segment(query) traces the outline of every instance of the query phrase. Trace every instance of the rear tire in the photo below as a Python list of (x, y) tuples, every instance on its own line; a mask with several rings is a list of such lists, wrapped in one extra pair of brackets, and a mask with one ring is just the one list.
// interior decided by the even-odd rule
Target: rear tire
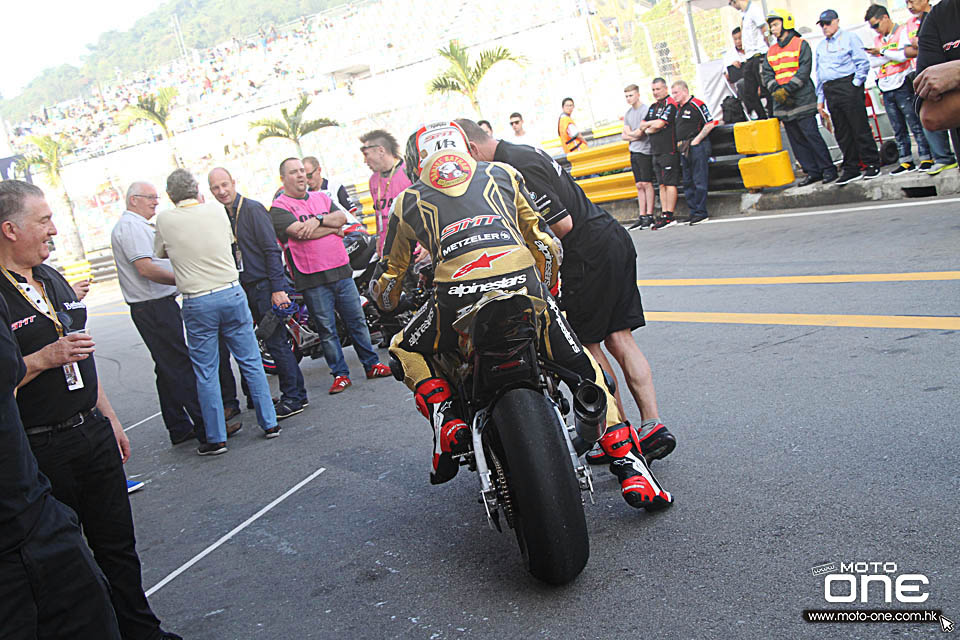
[(583, 570), (589, 557), (589, 541), (579, 486), (556, 414), (544, 395), (529, 389), (516, 389), (506, 393), (493, 409), (492, 419), (503, 450), (496, 452), (506, 468), (507, 483), (512, 500), (516, 533), (521, 552), (531, 574), (548, 584), (561, 585), (570, 582)]

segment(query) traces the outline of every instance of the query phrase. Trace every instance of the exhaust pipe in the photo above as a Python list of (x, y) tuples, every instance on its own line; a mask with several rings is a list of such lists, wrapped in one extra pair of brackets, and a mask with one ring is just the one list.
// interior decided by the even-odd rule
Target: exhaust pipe
[(596, 384), (591, 381), (583, 380), (573, 394), (574, 423), (577, 435), (574, 439), (573, 444), (578, 456), (588, 452), (605, 432), (606, 396), (602, 389)]

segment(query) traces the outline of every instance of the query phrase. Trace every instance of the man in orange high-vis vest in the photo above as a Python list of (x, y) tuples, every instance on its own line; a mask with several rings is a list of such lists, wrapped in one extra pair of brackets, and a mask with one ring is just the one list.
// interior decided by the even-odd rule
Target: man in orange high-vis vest
[(588, 145), (582, 135), (579, 131), (571, 116), (574, 106), (574, 102), (572, 98), (568, 97), (562, 101), (562, 112), (559, 118), (558, 125), (558, 132), (564, 152), (569, 153), (586, 149)]
[(930, 165), (932, 158), (930, 148), (915, 110), (915, 99), (912, 84), (908, 79), (914, 67), (906, 54), (906, 48), (910, 45), (909, 30), (906, 24), (897, 25), (892, 21), (886, 8), (875, 3), (866, 10), (865, 19), (876, 32), (873, 47), (866, 50), (871, 56), (871, 64), (877, 75), (877, 83), (882, 95), (887, 115), (893, 129), (898, 146), (900, 163), (890, 174), (895, 175), (916, 171), (917, 166), (913, 161), (910, 134), (911, 130), (917, 142), (921, 164)]
[(773, 115), (783, 123), (794, 155), (806, 174), (798, 186), (806, 186), (821, 181), (828, 183), (836, 179), (837, 172), (820, 132), (816, 117), (817, 111), (817, 95), (811, 76), (813, 56), (809, 45), (794, 28), (794, 17), (783, 9), (773, 9), (766, 19), (776, 40), (775, 44), (769, 48), (761, 68), (761, 77), (764, 85), (773, 98)]

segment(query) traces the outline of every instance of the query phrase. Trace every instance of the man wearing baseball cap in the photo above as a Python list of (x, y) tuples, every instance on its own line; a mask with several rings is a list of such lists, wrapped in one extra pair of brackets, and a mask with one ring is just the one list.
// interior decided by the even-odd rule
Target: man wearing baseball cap
[[(865, 108), (864, 83), (870, 68), (870, 61), (858, 36), (850, 31), (840, 31), (838, 13), (831, 8), (821, 13), (817, 23), (821, 28), (825, 37), (817, 46), (815, 63), (817, 83), (818, 110), (826, 127), (834, 133), (843, 155), (840, 178), (834, 184), (841, 185), (860, 179), (873, 179), (880, 175), (880, 158), (869, 125)], [(861, 175), (860, 167), (861, 162), (866, 168)]]

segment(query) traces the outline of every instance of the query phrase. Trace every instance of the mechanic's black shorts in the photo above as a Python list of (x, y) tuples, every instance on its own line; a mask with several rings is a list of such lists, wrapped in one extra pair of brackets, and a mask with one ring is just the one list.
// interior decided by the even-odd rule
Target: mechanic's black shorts
[(681, 165), (679, 153), (674, 152), (666, 154), (655, 154), (653, 157), (653, 162), (659, 184), (666, 186), (679, 186), (681, 178)]
[(653, 156), (646, 153), (630, 151), (630, 157), (631, 167), (635, 183), (638, 182), (647, 182), (652, 183), (654, 178), (653, 165)]
[(608, 335), (623, 329), (633, 330), (646, 324), (636, 275), (637, 255), (631, 238), (624, 228), (617, 224), (617, 230), (608, 241), (606, 250), (585, 261), (570, 255), (562, 266), (561, 308), (567, 312), (567, 318), (582, 343), (601, 343)]

